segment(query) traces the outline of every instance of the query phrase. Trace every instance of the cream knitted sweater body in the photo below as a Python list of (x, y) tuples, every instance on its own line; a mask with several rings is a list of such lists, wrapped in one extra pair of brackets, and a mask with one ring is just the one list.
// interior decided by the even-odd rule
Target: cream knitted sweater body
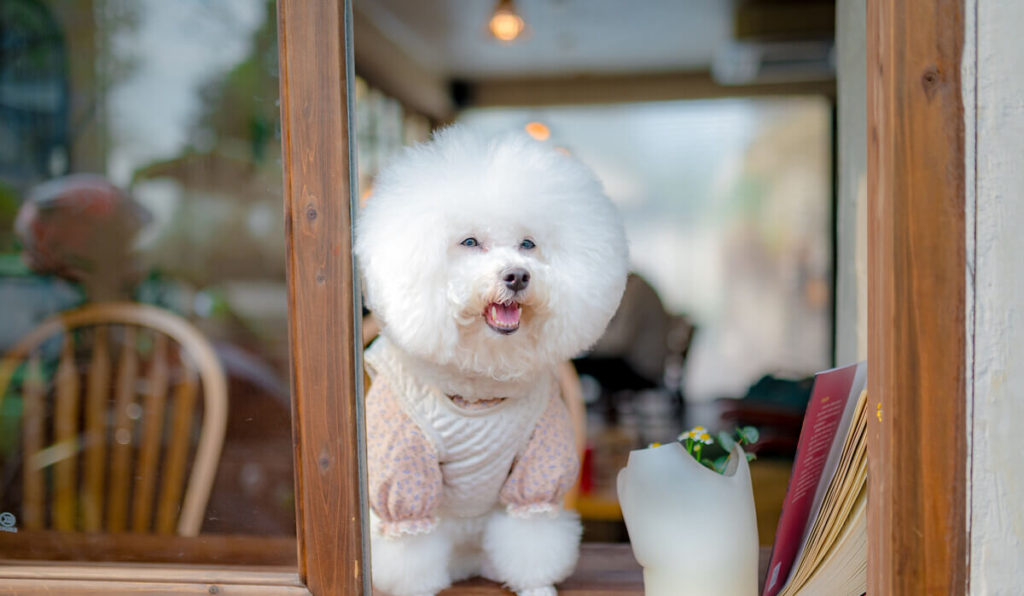
[(365, 351), (365, 362), (373, 383), (366, 397), (369, 491), (369, 499), (381, 533), (394, 536), (429, 532), (437, 525), (438, 517), (469, 518), (485, 515), (501, 504), (512, 514), (524, 516), (558, 512), (561, 499), (577, 478), (578, 463), (568, 411), (560, 398), (553, 372), (532, 379), (533, 387), (524, 398), (496, 398), (468, 401), (419, 382), (402, 363), (402, 352), (381, 336)]

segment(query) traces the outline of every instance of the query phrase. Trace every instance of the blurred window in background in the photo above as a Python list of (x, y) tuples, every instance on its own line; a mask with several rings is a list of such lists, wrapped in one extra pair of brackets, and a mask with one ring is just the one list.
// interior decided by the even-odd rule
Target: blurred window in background
[(431, 121), (426, 117), (405, 108), (399, 101), (372, 87), (362, 77), (356, 77), (355, 84), (356, 126), (357, 130), (356, 140), (358, 159), (358, 178), (361, 197), (364, 199), (372, 193), (373, 181), (379, 170), (387, 164), (388, 160), (404, 146), (428, 140), (431, 130)]
[[(683, 374), (665, 370), (688, 402), (704, 402), (724, 397), (742, 397), (764, 374), (800, 378), (831, 366), (833, 325), (832, 108), (826, 97), (788, 97), (694, 100), (614, 105), (530, 108), (480, 108), (463, 111), (459, 121), (492, 134), (522, 129), (539, 121), (551, 131), (547, 142), (575, 155), (594, 170), (623, 215), (629, 239), (632, 267), (654, 290), (668, 315), (685, 316), (696, 328)], [(671, 440), (672, 435), (650, 440)]]
[[(151, 329), (117, 326), (104, 336), (90, 330), (60, 334), (37, 350), (38, 379), (27, 365), (17, 369), (0, 398), (0, 509), (18, 532), (0, 532), (0, 558), (295, 564), (295, 505), (288, 369), (289, 362), (275, 4), (262, 0), (203, 1), (121, 0), (3, 0), (0, 13), (0, 353), (7, 353), (45, 320), (70, 309), (101, 303), (143, 303), (191, 322), (212, 347), (228, 381), (226, 434), (196, 542), (169, 535), (137, 512), (156, 507), (174, 441), (186, 433), (189, 471), (201, 436), (197, 426), (172, 422), (186, 359), (175, 355), (162, 365), (160, 341)], [(86, 455), (95, 446), (126, 447), (124, 463), (135, 471), (126, 489), (105, 488), (102, 520), (90, 519), (86, 484), (93, 481)], [(90, 435), (84, 394), (93, 378), (107, 378), (109, 396), (102, 400), (103, 433)], [(160, 411), (149, 400), (162, 374), (170, 388)], [(145, 461), (159, 462), (150, 488), (140, 485)], [(114, 482), (113, 459), (98, 477), (104, 487)], [(166, 428), (160, 441), (145, 446), (152, 425)], [(121, 374), (126, 380), (126, 402), (114, 400)], [(94, 375), (98, 352), (108, 361), (106, 374)], [(127, 520), (130, 536), (109, 533), (123, 522)], [(77, 399), (65, 399), (59, 386), (76, 388)], [(25, 516), (26, 507), (41, 508), (43, 517)], [(132, 360), (138, 375), (124, 373)], [(25, 453), (38, 440), (42, 451)]]

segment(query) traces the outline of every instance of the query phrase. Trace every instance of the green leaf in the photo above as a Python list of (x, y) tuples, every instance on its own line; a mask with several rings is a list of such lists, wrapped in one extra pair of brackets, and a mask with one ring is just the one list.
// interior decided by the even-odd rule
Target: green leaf
[(748, 462), (750, 462), (756, 460), (757, 458), (756, 454), (752, 453), (745, 453)]
[(746, 426), (737, 430), (740, 440), (742, 444), (751, 444), (757, 442), (759, 439), (759, 432), (757, 428), (752, 426)]
[(719, 473), (724, 474), (728, 460), (728, 456), (723, 455), (715, 459), (713, 469)]
[(731, 452), (735, 443), (735, 441), (729, 433), (724, 431), (722, 431), (717, 434), (718, 441), (722, 448), (727, 452)]

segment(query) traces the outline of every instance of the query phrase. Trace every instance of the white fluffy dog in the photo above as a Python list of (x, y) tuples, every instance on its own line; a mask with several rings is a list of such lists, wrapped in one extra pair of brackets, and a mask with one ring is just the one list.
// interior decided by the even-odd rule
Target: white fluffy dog
[(578, 467), (569, 416), (558, 394), (554, 368), (597, 341), (620, 301), (627, 273), (627, 247), (619, 216), (593, 174), (578, 161), (526, 136), (490, 140), (456, 126), (437, 133), (432, 141), (407, 150), (379, 176), (374, 193), (358, 216), (355, 245), (368, 305), (382, 325), (382, 334), (366, 352), (367, 369), (374, 380), (366, 398), (372, 569), (374, 588), (397, 596), (433, 594), (462, 578), (478, 574), (502, 583), (521, 595), (554, 595), (554, 584), (568, 576), (576, 565), (581, 529), (577, 516), (561, 509), (562, 497), (575, 481)]

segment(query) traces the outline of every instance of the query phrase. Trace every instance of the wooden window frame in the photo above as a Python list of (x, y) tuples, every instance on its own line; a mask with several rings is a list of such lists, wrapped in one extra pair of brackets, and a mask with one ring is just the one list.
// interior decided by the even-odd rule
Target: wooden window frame
[(361, 365), (359, 302), (350, 247), (352, 200), (355, 195), (351, 99), (346, 91), (352, 86), (351, 9), (349, 0), (279, 0), (278, 15), (287, 264), (293, 434), (295, 457), (297, 567), (221, 567), (185, 564), (81, 563), (11, 561), (0, 564), (0, 593), (33, 594), (231, 594), (267, 596), (369, 594), (369, 578), (362, 572), (368, 548), (363, 536), (365, 501), (361, 484), (363, 453), (361, 410)]
[(874, 411), (868, 437), (869, 479), (868, 524), (868, 594), (962, 594), (968, 592), (967, 373), (966, 173), (964, 105), (960, 80), (965, 31), (965, 0), (867, 0), (868, 236), (868, 391)]
[[(964, 593), (967, 588), (966, 385), (964, 132), (959, 63), (963, 47), (964, 0), (900, 2), (867, 0), (869, 218), (869, 392), (878, 409), (869, 439), (869, 593)], [(280, 0), (278, 5), (283, 149), (297, 505), (297, 569), (240, 569), (182, 565), (3, 563), (0, 572), (4, 593), (148, 594), (370, 594), (367, 560), (361, 407), (360, 313), (351, 248), (354, 182), (351, 97), (352, 65), (350, 0)], [(499, 589), (480, 585), (452, 590), (464, 594), (498, 594)]]

